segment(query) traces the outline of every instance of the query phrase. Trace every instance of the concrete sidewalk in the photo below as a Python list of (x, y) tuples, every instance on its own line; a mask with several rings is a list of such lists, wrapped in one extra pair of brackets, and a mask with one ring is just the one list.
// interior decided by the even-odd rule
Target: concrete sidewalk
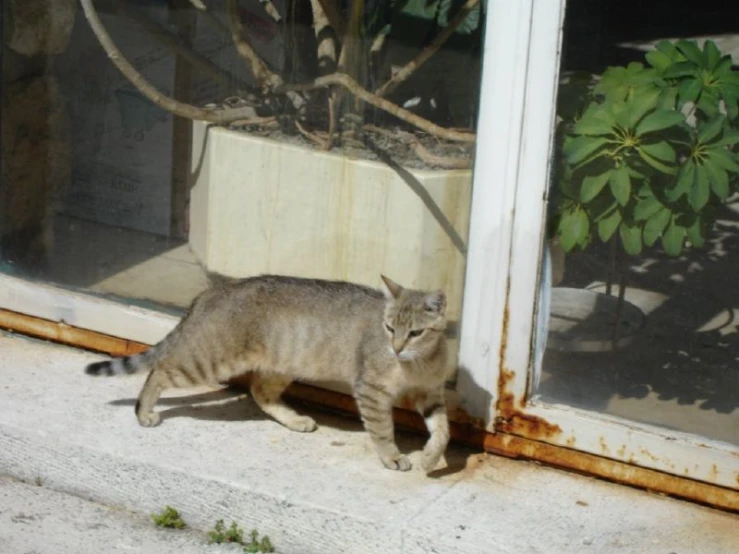
[(234, 545), (208, 545), (206, 534), (197, 531), (160, 529), (154, 526), (149, 518), (142, 515), (112, 508), (43, 487), (25, 483), (6, 477), (0, 477), (0, 552), (7, 554), (112, 554), (138, 552), (148, 552), (160, 554), (201, 554), (206, 551), (210, 554), (235, 554), (243, 552)]
[[(286, 554), (339, 553), (516, 553), (734, 553), (739, 551), (739, 517), (683, 502), (532, 464), (451, 449), (448, 458), (450, 466), (432, 479), (415, 470), (405, 474), (382, 469), (359, 422), (314, 412), (320, 427), (314, 434), (296, 434), (265, 418), (245, 395), (206, 389), (166, 395), (157, 408), (164, 412), (163, 425), (149, 430), (138, 426), (132, 410), (144, 375), (96, 380), (83, 374), (84, 364), (102, 357), (73, 349), (10, 336), (0, 336), (0, 472), (33, 483), (38, 477), (45, 487), (141, 514), (159, 510), (166, 504), (176, 507), (191, 526), (205, 531), (219, 519), (236, 520), (243, 529), (255, 528), (270, 536), (278, 552)], [(400, 449), (415, 451), (410, 460), (417, 460), (421, 439), (404, 437)], [(142, 546), (134, 552), (167, 552)], [(59, 518), (59, 526), (71, 526), (71, 519)], [(0, 495), (0, 513), (7, 510), (4, 499)], [(25, 553), (1, 548), (3, 554)]]

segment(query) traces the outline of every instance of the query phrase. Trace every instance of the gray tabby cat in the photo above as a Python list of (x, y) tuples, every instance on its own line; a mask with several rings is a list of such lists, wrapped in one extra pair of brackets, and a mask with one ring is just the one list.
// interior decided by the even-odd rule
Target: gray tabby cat
[(431, 471), (443, 455), (450, 437), (444, 397), (444, 384), (449, 375), (446, 337), (446, 299), (443, 291), (428, 292), (406, 289), (382, 275), (384, 292), (351, 283), (275, 276), (262, 276), (215, 284), (196, 298), (186, 316), (169, 335), (143, 354), (90, 364), (85, 371), (91, 375), (113, 375), (148, 370), (149, 375), (138, 398), (135, 411), (141, 426), (157, 426), (161, 416), (152, 410), (164, 388), (219, 383), (249, 371), (255, 372), (250, 392), (261, 409), (292, 431), (313, 432), (317, 425), (311, 417), (299, 415), (279, 398), (292, 380), (335, 380), (350, 383), (364, 424), (385, 467), (405, 471), (412, 467), (407, 457), (400, 453), (394, 439), (392, 404), (402, 394), (410, 394), (418, 411), (424, 416), (430, 437), (424, 448), (421, 463), (424, 470)]

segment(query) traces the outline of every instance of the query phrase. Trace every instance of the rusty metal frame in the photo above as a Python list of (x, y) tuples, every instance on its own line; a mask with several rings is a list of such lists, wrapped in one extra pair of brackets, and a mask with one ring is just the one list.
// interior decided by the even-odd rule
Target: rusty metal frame
[[(461, 409), (450, 415), (452, 441), (496, 455), (536, 461), (559, 468), (602, 478), (611, 481), (699, 503), (739, 514), (739, 492), (730, 489), (653, 470), (511, 434), (508, 430), (521, 431), (546, 430), (548, 424), (520, 413), (515, 406), (509, 407), (504, 400), (504, 414), (510, 409), (510, 418), (513, 423), (501, 423), (499, 432), (487, 432), (480, 422), (467, 417)], [(117, 356), (133, 354), (147, 349), (149, 345), (71, 326), (58, 322), (0, 309), (0, 328), (38, 338)], [(292, 400), (353, 415), (358, 414), (352, 396), (304, 384), (292, 384), (286, 395)], [(418, 433), (426, 433), (424, 422), (416, 412), (396, 407), (393, 418), (399, 427)], [(244, 387), (249, 385), (248, 377), (235, 380), (232, 385)]]

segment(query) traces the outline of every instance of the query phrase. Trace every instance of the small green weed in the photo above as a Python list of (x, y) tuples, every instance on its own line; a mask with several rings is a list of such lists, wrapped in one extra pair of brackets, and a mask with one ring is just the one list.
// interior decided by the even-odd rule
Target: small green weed
[(168, 505), (159, 513), (152, 513), (150, 516), (155, 525), (160, 527), (178, 529), (182, 529), (186, 527), (186, 524), (177, 510)]
[(209, 540), (210, 543), (233, 543), (244, 544), (244, 537), (243, 530), (238, 527), (235, 521), (232, 521), (230, 528), (226, 528), (223, 520), (221, 519), (216, 522), (214, 529), (208, 532)]
[(252, 530), (250, 534), (251, 541), (245, 545), (244, 552), (249, 553), (271, 553), (275, 551), (268, 536), (263, 536), (260, 540), (258, 530)]
[(243, 530), (233, 521), (227, 529), (223, 520), (218, 520), (212, 530), (208, 532), (209, 543), (234, 543), (242, 545), (245, 553), (270, 553), (274, 552), (273, 546), (268, 536), (260, 537), (257, 530), (252, 530), (250, 534), (250, 542), (245, 542)]

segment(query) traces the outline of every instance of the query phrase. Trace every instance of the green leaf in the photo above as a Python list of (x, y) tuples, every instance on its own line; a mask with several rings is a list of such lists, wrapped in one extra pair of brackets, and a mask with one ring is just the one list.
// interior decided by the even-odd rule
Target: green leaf
[(623, 166), (620, 168), (612, 171), (609, 177), (609, 182), (611, 191), (614, 197), (620, 205), (624, 206), (628, 203), (631, 192), (631, 186), (628, 168), (629, 167)]
[(713, 192), (719, 199), (724, 200), (729, 196), (729, 184), (727, 172), (722, 168), (710, 162), (710, 160), (700, 166), (704, 168), (710, 183), (710, 187)]
[(614, 210), (609, 216), (602, 219), (598, 222), (597, 227), (598, 235), (602, 242), (607, 242), (613, 235), (616, 229), (622, 220), (622, 216), (620, 210)]
[(612, 171), (610, 170), (597, 176), (588, 176), (584, 178), (580, 192), (580, 200), (584, 203), (588, 203), (600, 193), (608, 181)]
[(660, 110), (667, 110), (674, 111), (677, 99), (678, 91), (679, 90), (675, 87), (664, 88), (658, 102), (658, 106)]
[(625, 126), (629, 128), (633, 128), (645, 114), (651, 110), (656, 108), (658, 99), (661, 93), (661, 89), (653, 88), (636, 94), (628, 104), (627, 120)]
[(678, 52), (676, 46), (672, 41), (668, 40), (662, 40), (656, 44), (655, 48), (660, 51), (668, 55), (672, 59), (682, 56)]
[(601, 105), (596, 103), (591, 103), (585, 111), (580, 119), (576, 123), (573, 130), (575, 134), (592, 136), (595, 135), (605, 135), (613, 133), (613, 129), (616, 124), (615, 119), (610, 112)]
[(635, 129), (636, 134), (640, 135), (664, 129), (678, 124), (684, 121), (685, 119), (682, 113), (676, 111), (666, 110), (655, 110), (639, 122)]
[(655, 196), (650, 196), (637, 203), (634, 209), (634, 221), (643, 221), (647, 220), (660, 210), (663, 206)]
[(675, 63), (669, 67), (664, 71), (663, 75), (665, 79), (674, 79), (689, 76), (695, 75), (696, 69), (694, 65), (689, 62), (682, 61)]
[(726, 74), (730, 72), (733, 64), (733, 61), (730, 55), (723, 55), (712, 70), (715, 75), (719, 77)]
[(674, 162), (676, 158), (675, 150), (665, 141), (652, 144), (644, 144), (639, 147), (651, 156), (660, 160), (668, 162)]
[(697, 104), (697, 108), (707, 116), (713, 118), (719, 114), (719, 99), (717, 93), (710, 89), (705, 89), (698, 100)]
[(678, 93), (681, 103), (695, 102), (702, 90), (702, 83), (700, 79), (694, 78), (683, 80), (678, 86)]
[(676, 44), (677, 49), (691, 62), (697, 66), (701, 67), (704, 66), (704, 59), (701, 51), (694, 40), (689, 40), (681, 39)]
[(575, 165), (607, 144), (607, 139), (600, 137), (578, 136), (571, 141), (562, 149), (569, 163)]
[(674, 257), (679, 255), (681, 253), (683, 245), (683, 240), (685, 236), (686, 232), (685, 228), (677, 225), (674, 221), (672, 221), (662, 237), (662, 245), (665, 252), (669, 255)]
[(695, 164), (691, 161), (686, 161), (681, 167), (678, 173), (675, 186), (672, 188), (665, 191), (666, 196), (669, 201), (674, 202), (684, 194), (687, 194), (692, 188), (695, 177)]
[(645, 161), (651, 166), (661, 172), (670, 175), (676, 174), (676, 169), (672, 167), (666, 165), (661, 162), (652, 156), (642, 147), (638, 147), (637, 150), (641, 158)]
[(712, 148), (708, 150), (707, 157), (711, 162), (724, 169), (731, 172), (739, 172), (739, 165), (730, 152), (723, 148)]
[(648, 219), (644, 226), (643, 235), (644, 243), (648, 246), (652, 246), (661, 235), (670, 220), (671, 214), (670, 210), (666, 208), (662, 208)]
[(642, 250), (642, 230), (638, 227), (628, 227), (625, 222), (622, 222), (619, 227), (619, 234), (625, 251), (630, 255), (638, 255)]
[(705, 167), (702, 165), (696, 165), (696, 178), (689, 197), (689, 202), (692, 208), (697, 212), (701, 210), (708, 202), (710, 195), (710, 185)]
[(716, 142), (714, 146), (730, 146), (739, 143), (739, 131), (729, 131), (724, 133), (722, 139)]
[(721, 58), (721, 54), (716, 45), (713, 41), (707, 40), (704, 45), (703, 52), (703, 56), (705, 65), (709, 70), (713, 70)]
[(700, 248), (705, 244), (705, 239), (702, 234), (701, 223), (700, 218), (696, 218), (692, 226), (688, 227), (686, 231), (687, 238), (693, 246)]
[(655, 50), (647, 53), (645, 56), (646, 59), (649, 64), (660, 72), (664, 72), (665, 69), (672, 64), (672, 60), (670, 56), (663, 52), (659, 50)]
[(559, 224), (560, 238), (560, 243), (563, 249), (568, 252), (576, 245), (582, 242), (585, 237), (587, 237), (589, 230), (589, 221), (586, 213), (579, 208), (575, 208), (575, 210), (567, 212), (563, 214)]
[(719, 114), (706, 122), (699, 127), (698, 141), (702, 143), (706, 143), (709, 142), (719, 134), (726, 119), (723, 114)]

